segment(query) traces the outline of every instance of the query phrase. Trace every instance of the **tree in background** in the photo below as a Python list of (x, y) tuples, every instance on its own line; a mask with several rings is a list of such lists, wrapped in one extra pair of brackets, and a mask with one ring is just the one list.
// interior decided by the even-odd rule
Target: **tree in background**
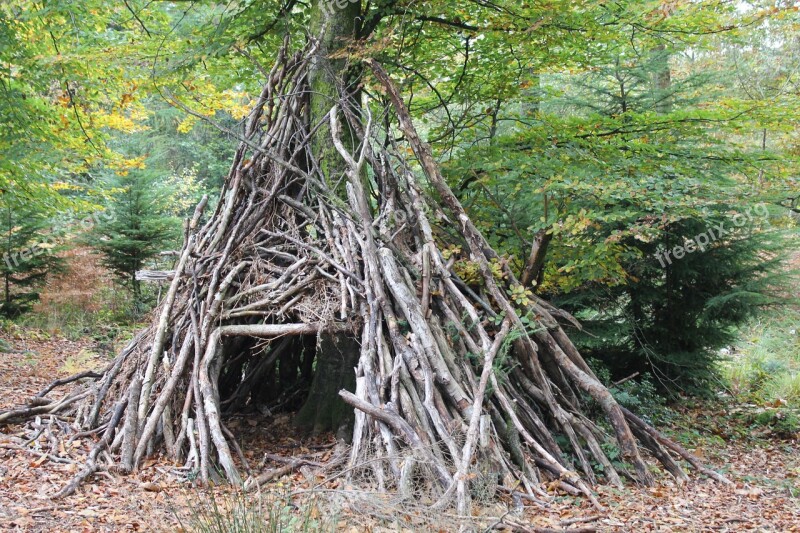
[(141, 282), (136, 279), (135, 272), (142, 269), (162, 251), (175, 247), (179, 226), (178, 219), (166, 215), (169, 196), (165, 190), (159, 186), (157, 176), (145, 170), (134, 170), (117, 176), (112, 182), (112, 199), (105, 216), (99, 217), (87, 241), (103, 254), (103, 263), (114, 273), (121, 284), (131, 292), (134, 302), (134, 311), (138, 313), (145, 309), (146, 299), (143, 294)]
[[(770, 160), (792, 166), (792, 161), (773, 151), (746, 152), (735, 142), (753, 114), (732, 99), (731, 86), (720, 83), (726, 79), (689, 59), (716, 52), (707, 42), (673, 43), (631, 27), (628, 36), (609, 46), (589, 48), (591, 68), (572, 73), (554, 73), (537, 77), (539, 96), (534, 112), (526, 105), (507, 106), (517, 126), (507, 128), (480, 149), (460, 152), (449, 162), (450, 180), (492, 241), (520, 271), (526, 259), (536, 257), (528, 288), (558, 302), (581, 319), (586, 329), (574, 336), (587, 355), (609, 366), (614, 378), (648, 370), (664, 388), (703, 388), (714, 369), (717, 349), (731, 342), (734, 327), (766, 305), (775, 303), (774, 290), (780, 280), (781, 235), (770, 224), (764, 197), (754, 194), (748, 177)], [(658, 252), (670, 250), (723, 227), (722, 235), (711, 234), (711, 244), (679, 258), (659, 259)]]
[[(148, 114), (140, 123), (140, 129), (129, 134), (115, 135), (111, 145), (127, 153), (139, 154), (148, 170), (166, 177), (161, 180), (175, 201), (170, 208), (174, 215), (183, 217), (190, 216), (197, 202), (206, 194), (213, 198), (230, 166), (230, 154), (235, 146), (235, 139), (233, 135), (221, 131), (207, 122), (196, 119), (180, 110), (155, 97), (143, 97), (141, 104)], [(231, 113), (236, 113), (235, 104), (250, 100), (243, 96), (236, 98), (228, 96), (227, 104), (230, 108), (223, 110), (217, 109), (212, 113), (215, 123), (231, 131), (236, 131), (237, 121)]]
[(14, 318), (29, 310), (39, 298), (38, 290), (44, 283), (48, 274), (60, 271), (64, 264), (54, 253), (56, 249), (56, 237), (50, 219), (29, 203), (11, 193), (0, 196), (0, 230), (2, 237), (2, 261), (0, 261), (0, 276), (2, 276), (2, 300), (0, 304), (0, 316)]
[[(778, 153), (745, 153), (731, 141), (751, 114), (726, 108), (725, 92), (719, 87), (721, 78), (687, 61), (687, 55), (703, 55), (702, 47), (673, 47), (661, 42), (648, 46), (645, 38), (639, 46), (646, 54), (623, 47), (613, 61), (578, 79), (578, 95), (570, 99), (578, 114), (601, 120), (610, 135), (606, 139), (594, 140), (593, 145), (608, 145), (618, 152), (601, 151), (608, 178), (598, 177), (598, 182), (626, 186), (608, 197), (601, 188), (588, 211), (603, 210), (607, 213), (633, 212), (636, 216), (596, 222), (583, 233), (598, 245), (618, 245), (624, 252), (617, 263), (623, 275), (613, 280), (590, 279), (554, 298), (583, 319), (587, 334), (575, 336), (585, 352), (608, 367), (617, 379), (639, 372), (651, 372), (662, 389), (707, 391), (716, 368), (717, 350), (733, 341), (736, 327), (764, 307), (780, 302), (776, 290), (781, 280), (782, 238), (772, 226), (764, 197), (754, 194), (745, 176), (764, 158), (779, 160)], [(667, 255), (678, 249), (678, 257)], [(708, 243), (698, 246), (696, 240)]]
[(743, 172), (748, 182), (770, 202), (790, 209), (796, 216), (800, 211), (800, 180), (796, 165), (800, 152), (800, 118), (797, 100), (800, 83), (800, 39), (797, 32), (797, 21), (791, 8), (776, 2), (756, 0), (747, 3), (752, 7), (774, 15), (759, 24), (740, 32), (726, 42), (717, 37), (718, 45), (713, 53), (697, 58), (697, 68), (708, 68), (729, 87), (725, 99), (731, 109), (746, 111), (748, 120), (728, 139), (742, 150), (761, 156), (751, 168)]
[(12, 0), (0, 3), (0, 151), (0, 191), (12, 191), (28, 198), (31, 205), (52, 213), (86, 209), (77, 196), (63, 194), (66, 189), (86, 189), (99, 167), (128, 168), (130, 161), (107, 147), (107, 141), (113, 132), (131, 133), (143, 109), (132, 98), (135, 89), (148, 74), (146, 69), (137, 70), (131, 61), (120, 61), (120, 53), (128, 39), (137, 37), (130, 32), (136, 21), (123, 20), (124, 6), (108, 7), (106, 2), (91, 0), (83, 2), (33, 2), (29, 0)]

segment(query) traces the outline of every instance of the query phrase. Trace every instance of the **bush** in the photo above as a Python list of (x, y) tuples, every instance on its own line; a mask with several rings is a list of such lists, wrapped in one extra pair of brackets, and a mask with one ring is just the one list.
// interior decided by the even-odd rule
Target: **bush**
[(752, 429), (765, 428), (770, 434), (780, 438), (791, 439), (797, 438), (800, 433), (800, 417), (795, 410), (776, 408), (768, 408), (755, 413), (750, 418)]
[(147, 174), (143, 171), (134, 171), (129, 174), (115, 178), (112, 184), (115, 195), (106, 216), (100, 217), (88, 240), (90, 245), (103, 254), (103, 264), (114, 273), (118, 281), (132, 293), (134, 315), (140, 315), (148, 308), (141, 282), (136, 279), (135, 274), (155, 258), (160, 252), (175, 246), (178, 234), (179, 220), (166, 215), (165, 192), (158, 187), (154, 176)]
[(0, 301), (0, 317), (15, 318), (29, 311), (39, 299), (39, 290), (49, 274), (63, 269), (63, 263), (54, 253), (56, 249), (54, 232), (51, 228), (51, 222), (47, 216), (37, 212), (37, 208), (24, 200), (9, 194), (0, 196), (0, 229), (2, 233), (2, 248), (0, 262), (0, 282), (2, 282), (2, 301)]
[(651, 423), (659, 423), (670, 418), (670, 412), (666, 406), (665, 398), (660, 395), (651, 375), (646, 373), (642, 375), (636, 374), (629, 375), (629, 379), (624, 379), (614, 382), (609, 369), (604, 363), (597, 359), (589, 359), (587, 362), (593, 371), (621, 405), (629, 409)]
[(650, 373), (662, 391), (682, 390), (694, 393), (709, 393), (713, 391), (719, 350), (735, 341), (739, 333), (737, 327), (755, 315), (764, 307), (784, 301), (775, 291), (787, 277), (781, 270), (782, 252), (786, 245), (779, 231), (755, 228), (742, 229), (706, 248), (668, 262), (655, 258), (659, 251), (684, 243), (720, 223), (733, 229), (731, 219), (719, 213), (714, 217), (706, 219), (687, 219), (672, 225), (658, 241), (648, 243), (631, 240), (626, 246), (639, 250), (638, 257), (622, 263), (628, 276), (615, 287), (591, 282), (557, 298), (559, 304), (576, 314), (584, 325), (584, 331), (573, 336), (580, 349), (608, 367), (614, 380), (635, 372)]

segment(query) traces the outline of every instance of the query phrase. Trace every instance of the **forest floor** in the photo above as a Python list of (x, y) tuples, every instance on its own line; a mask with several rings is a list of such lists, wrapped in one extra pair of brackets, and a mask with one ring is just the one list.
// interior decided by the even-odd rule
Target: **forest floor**
[[(547, 507), (528, 506), (521, 515), (509, 512), (510, 502), (491, 504), (477, 510), (485, 524), (499, 523), (504, 515), (530, 527), (572, 531), (800, 531), (800, 434), (783, 432), (779, 438), (769, 427), (748, 425), (741, 413), (756, 406), (736, 405), (730, 400), (681, 410), (672, 419), (667, 431), (736, 483), (733, 487), (722, 486), (693, 473), (689, 486), (678, 487), (664, 474), (656, 487), (615, 489), (598, 487), (599, 500), (608, 508), (600, 513), (580, 499), (557, 493)], [(19, 426), (7, 426), (0, 431), (0, 531), (138, 531), (186, 530), (225, 531), (234, 527), (224, 508), (238, 508), (229, 512), (252, 513), (255, 503), (222, 487), (210, 496), (170, 476), (167, 460), (149, 460), (139, 472), (128, 476), (101, 474), (91, 479), (74, 495), (58, 501), (49, 498), (73, 476), (93, 443), (88, 437), (51, 451), (45, 436), (39, 437), (42, 453), (32, 451), (35, 445), (21, 446), (29, 435)], [(346, 531), (449, 531), (452, 523), (443, 519), (444, 515), (424, 517), (418, 508), (384, 506), (383, 517), (372, 516), (364, 505), (348, 504), (347, 497), (309, 504), (308, 495), (325, 495), (340, 482), (334, 481), (308, 491), (311, 481), (306, 473), (292, 472), (264, 488), (273, 495), (266, 511), (283, 525), (267, 531), (288, 530), (302, 525), (311, 530)], [(91, 342), (69, 340), (24, 327), (0, 331), (0, 337), (16, 351), (0, 354), (0, 410), (36, 393), (55, 378), (67, 376), (83, 369), (101, 366), (106, 356), (97, 355)], [(302, 441), (287, 434), (262, 434), (262, 447), (287, 456), (330, 447), (326, 443)], [(255, 432), (261, 427), (257, 420), (245, 420), (242, 426)], [(202, 524), (220, 520), (217, 529)], [(249, 456), (260, 457), (260, 450), (249, 450)], [(305, 490), (303, 498), (292, 493)]]

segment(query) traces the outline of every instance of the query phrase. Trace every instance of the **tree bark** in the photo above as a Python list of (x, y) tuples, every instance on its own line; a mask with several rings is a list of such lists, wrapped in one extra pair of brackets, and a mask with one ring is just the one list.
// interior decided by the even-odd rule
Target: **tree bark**
[[(320, 38), (320, 45), (313, 59), (309, 74), (310, 92), (311, 128), (325, 121), (333, 106), (339, 103), (342, 94), (349, 95), (356, 80), (345, 57), (338, 57), (356, 38), (358, 20), (361, 14), (361, 1), (349, 2), (340, 10), (335, 3), (330, 10), (324, 0), (317, 0), (310, 27), (312, 36)], [(354, 334), (344, 332), (334, 335), (323, 335), (318, 339), (314, 375), (307, 400), (297, 415), (296, 425), (315, 434), (327, 431), (336, 431), (338, 436), (347, 438), (354, 419), (353, 411), (337, 396), (340, 389), (355, 391), (355, 370), (360, 350)], [(313, 142), (323, 174), (331, 188), (335, 189), (337, 184), (346, 173), (347, 165), (338, 152), (330, 136), (316, 136)], [(354, 133), (348, 126), (342, 141), (351, 153), (355, 150), (356, 141)]]

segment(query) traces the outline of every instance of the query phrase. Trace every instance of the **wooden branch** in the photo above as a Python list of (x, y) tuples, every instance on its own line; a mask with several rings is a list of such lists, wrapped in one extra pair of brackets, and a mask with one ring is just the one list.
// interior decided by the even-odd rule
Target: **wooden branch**
[(324, 464), (316, 462), (304, 457), (284, 457), (272, 454), (265, 453), (264, 457), (275, 462), (285, 463), (284, 466), (266, 471), (254, 478), (252, 477), (247, 480), (244, 485), (244, 490), (248, 492), (253, 490), (273, 479), (281, 477), (303, 466), (324, 467)]
[(135, 279), (138, 281), (151, 282), (168, 281), (174, 279), (176, 272), (175, 270), (162, 271), (146, 270), (141, 270), (135, 272)]
[(234, 325), (222, 326), (218, 328), (220, 336), (241, 336), (267, 338), (291, 335), (316, 335), (320, 333), (333, 333), (349, 331), (349, 326), (341, 323), (296, 323), (292, 324), (266, 324), (244, 325)]
[(138, 420), (138, 407), (137, 403), (141, 392), (141, 378), (136, 375), (129, 387), (128, 394), (128, 403), (125, 422), (123, 428), (123, 436), (122, 449), (120, 455), (121, 470), (124, 472), (130, 472), (135, 468), (134, 459), (134, 455), (139, 425)]
[(74, 493), (83, 481), (98, 471), (101, 467), (97, 463), (98, 455), (108, 447), (114, 434), (115, 430), (121, 419), (127, 405), (127, 397), (117, 402), (113, 411), (111, 419), (103, 436), (99, 442), (95, 445), (89, 454), (84, 467), (71, 481), (58, 492), (52, 496), (52, 499), (57, 499), (68, 496)]
[(235, 485), (241, 485), (241, 478), (233, 461), (229, 446), (223, 432), (219, 404), (217, 373), (211, 368), (219, 354), (219, 343), (221, 335), (218, 328), (209, 337), (204, 354), (199, 366), (198, 378), (200, 395), (205, 412), (205, 421), (208, 425), (209, 434), (216, 450), (219, 463), (222, 467), (229, 481)]
[(688, 451), (673, 440), (667, 438), (648, 424), (626, 408), (622, 407), (622, 412), (625, 414), (626, 418), (646, 432), (654, 439), (664, 446), (673, 451), (688, 462), (699, 471), (718, 482), (727, 485), (733, 485), (733, 482), (723, 475), (715, 471), (704, 466), (696, 456)]
[(104, 373), (99, 373), (90, 370), (81, 372), (66, 378), (57, 379), (51, 383), (44, 389), (35, 395), (36, 398), (42, 398), (48, 394), (49, 392), (58, 387), (76, 381), (87, 378), (97, 379), (102, 377)]
[(141, 394), (138, 404), (138, 420), (144, 420), (149, 406), (150, 394), (153, 383), (156, 367), (163, 354), (162, 353), (166, 339), (170, 314), (177, 295), (181, 275), (186, 267), (189, 257), (193, 251), (196, 240), (195, 234), (189, 236), (176, 269), (176, 275), (171, 284), (161, 308), (158, 322), (156, 327), (144, 376)]
[(170, 375), (154, 404), (152, 409), (147, 419), (139, 419), (138, 424), (137, 433), (139, 433), (139, 440), (133, 458), (132, 467), (136, 467), (144, 455), (150, 442), (150, 438), (155, 430), (167, 405), (172, 399), (172, 393), (183, 376), (183, 372), (186, 365), (192, 352), (194, 340), (192, 335), (187, 333), (184, 340), (177, 358), (174, 364)]
[(470, 466), (473, 452), (477, 442), (479, 423), (481, 416), (483, 403), (485, 398), (486, 390), (490, 378), (493, 373), (493, 366), (494, 360), (510, 330), (510, 320), (504, 320), (500, 331), (495, 337), (492, 347), (484, 356), (484, 363), (480, 379), (473, 403), (472, 410), (461, 459), (461, 467), (457, 476), (458, 510), (460, 514), (464, 515), (468, 513), (469, 496), (467, 478), (467, 471)]
[(41, 457), (45, 457), (49, 460), (56, 463), (73, 464), (77, 462), (72, 459), (58, 456), (37, 450), (35, 450), (12, 443), (0, 443), (0, 448), (10, 450), (18, 451), (35, 455)]
[(549, 243), (552, 239), (552, 233), (545, 229), (538, 231), (534, 237), (533, 243), (530, 254), (520, 279), (520, 284), (526, 287), (536, 280), (538, 285), (541, 281), (540, 278), (544, 268), (546, 255)]
[(360, 399), (350, 392), (343, 389), (339, 391), (339, 395), (345, 402), (362, 411), (374, 419), (385, 423), (396, 430), (396, 432), (403, 435), (413, 450), (421, 453), (428, 459), (431, 465), (439, 467), (437, 469), (439, 480), (443, 487), (447, 487), (451, 484), (452, 480), (449, 472), (432, 457), (427, 447), (416, 432), (399, 414), (392, 410), (380, 408)]

